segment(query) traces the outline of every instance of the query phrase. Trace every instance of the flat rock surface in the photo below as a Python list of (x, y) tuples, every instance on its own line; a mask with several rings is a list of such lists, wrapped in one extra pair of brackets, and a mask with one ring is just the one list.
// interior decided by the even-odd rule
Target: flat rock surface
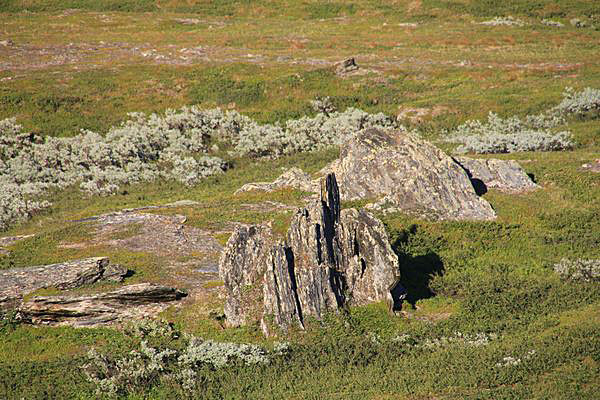
[(39, 289), (52, 287), (59, 289), (71, 289), (101, 281), (121, 281), (127, 273), (127, 269), (118, 265), (110, 264), (107, 257), (96, 257), (57, 264), (0, 270), (0, 306), (11, 306), (21, 301), (25, 295)]
[(23, 320), (34, 324), (53, 325), (91, 326), (113, 324), (133, 319), (137, 319), (149, 316), (153, 316), (162, 311), (171, 304), (186, 296), (186, 293), (171, 287), (147, 283), (141, 283), (122, 287), (113, 291), (98, 294), (75, 296), (35, 296), (22, 304), (19, 310), (19, 317)]

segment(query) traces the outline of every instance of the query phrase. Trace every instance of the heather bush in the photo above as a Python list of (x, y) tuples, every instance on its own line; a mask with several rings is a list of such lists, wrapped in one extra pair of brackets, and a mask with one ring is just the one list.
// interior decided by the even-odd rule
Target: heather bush
[(517, 117), (503, 119), (490, 111), (487, 122), (475, 121), (469, 121), (458, 127), (445, 141), (463, 144), (456, 149), (457, 154), (470, 152), (479, 153), (509, 153), (523, 151), (554, 151), (572, 148), (573, 144), (570, 139), (570, 133), (565, 131), (555, 132), (551, 129), (565, 120), (559, 115), (545, 115), (529, 116), (523, 120)]
[(542, 22), (543, 25), (555, 27), (565, 27), (563, 26), (565, 25), (560, 22), (547, 19), (543, 19)]
[(316, 150), (339, 144), (363, 129), (372, 127), (393, 128), (396, 124), (383, 114), (372, 115), (356, 109), (349, 109), (343, 112), (318, 113), (315, 117), (289, 121), (284, 125), (262, 125), (234, 111), (225, 112), (219, 109), (203, 110), (196, 107), (184, 107), (179, 110), (167, 110), (164, 115), (136, 113), (129, 114), (129, 120), (109, 130), (105, 136), (89, 131), (84, 131), (72, 138), (41, 137), (23, 132), (14, 119), (0, 120), (0, 181), (5, 189), (0, 196), (2, 211), (0, 215), (0, 229), (6, 229), (10, 223), (26, 219), (33, 213), (51, 204), (38, 199), (52, 188), (63, 188), (77, 184), (81, 190), (93, 195), (109, 195), (116, 192), (121, 185), (164, 179), (173, 179), (190, 186), (209, 176), (221, 173), (229, 166), (227, 162), (210, 154), (219, 149), (218, 143), (223, 143), (233, 157), (245, 156), (274, 158), (299, 152)]
[[(255, 345), (206, 340), (190, 335), (182, 335), (170, 325), (151, 320), (143, 320), (128, 327), (126, 332), (140, 339), (139, 349), (132, 350), (121, 358), (99, 353), (92, 348), (88, 353), (88, 362), (84, 368), (88, 380), (94, 384), (98, 395), (116, 396), (127, 393), (134, 392), (141, 387), (145, 387), (167, 381), (176, 383), (186, 390), (191, 390), (197, 386), (197, 371), (203, 368), (220, 369), (239, 362), (245, 365), (268, 364), (272, 358), (287, 354), (290, 346), (279, 343), (272, 352)], [(150, 340), (155, 341), (154, 347), (149, 344)]]
[(321, 113), (328, 115), (338, 110), (332, 102), (329, 96), (323, 98), (319, 97), (316, 98), (310, 102), (311, 106), (316, 112)]
[(558, 127), (567, 123), (567, 117), (573, 115), (583, 116), (591, 114), (597, 115), (600, 110), (600, 90), (587, 88), (580, 92), (575, 92), (569, 88), (565, 91), (562, 102), (546, 112), (521, 118), (515, 116), (503, 119), (493, 112), (489, 113), (487, 121), (483, 122), (476, 120), (469, 121), (459, 126), (449, 134), (445, 141), (462, 144), (456, 149), (456, 153), (506, 153), (526, 151), (555, 151), (569, 149), (574, 146), (569, 131), (558, 131)]
[(567, 114), (574, 114), (580, 116), (591, 114), (597, 117), (600, 112), (600, 89), (588, 88), (576, 93), (571, 87), (566, 89), (563, 95), (563, 100), (553, 109), (556, 113)]
[(560, 262), (554, 265), (554, 271), (562, 277), (562, 278), (575, 281), (600, 281), (600, 260), (589, 260), (581, 259), (571, 260), (563, 258)]

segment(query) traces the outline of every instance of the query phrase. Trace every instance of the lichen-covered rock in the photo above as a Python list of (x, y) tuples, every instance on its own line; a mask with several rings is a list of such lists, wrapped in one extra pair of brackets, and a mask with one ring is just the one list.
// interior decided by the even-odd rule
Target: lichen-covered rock
[(341, 199), (346, 200), (377, 199), (370, 207), (377, 209), (388, 209), (409, 212), (425, 217), (447, 220), (490, 220), (495, 218), (495, 213), (489, 204), (477, 195), (464, 169), (438, 148), (410, 133), (399, 131), (395, 132), (367, 129), (342, 146), (340, 159), (333, 163), (327, 171), (335, 173), (341, 189)]
[[(312, 201), (304, 208), (300, 209), (292, 219), (286, 238), (277, 242), (268, 234), (249, 234), (249, 227), (242, 227), (229, 241), (221, 261), (220, 271), (225, 283), (227, 294), (226, 317), (234, 325), (246, 320), (247, 312), (240, 306), (240, 285), (254, 286), (260, 284), (254, 271), (262, 271), (262, 300), (264, 315), (261, 324), (265, 333), (269, 334), (269, 322), (286, 329), (292, 326), (304, 327), (307, 315), (319, 319), (326, 313), (350, 306), (383, 300), (398, 304), (404, 292), (398, 289), (399, 270), (397, 257), (391, 248), (383, 224), (365, 210), (341, 210), (340, 196), (335, 177), (332, 173), (324, 180), (320, 199)], [(235, 259), (244, 259), (236, 263)]]
[[(343, 266), (348, 293), (352, 295), (347, 300), (349, 305), (362, 305), (388, 298), (399, 277), (398, 271), (396, 267), (398, 260), (389, 243), (388, 237), (382, 222), (367, 211), (363, 210), (348, 209), (342, 211), (339, 235), (344, 256)], [(393, 294), (395, 302), (400, 295)]]
[(173, 288), (147, 283), (128, 285), (113, 291), (99, 294), (75, 296), (35, 296), (22, 304), (19, 309), (19, 318), (27, 322), (35, 324), (52, 325), (93, 326), (111, 324), (136, 318), (140, 318), (155, 315), (166, 308), (171, 303), (184, 297), (186, 293)]
[(516, 161), (512, 160), (486, 159), (474, 159), (466, 157), (455, 157), (456, 162), (464, 168), (473, 183), (474, 187), (492, 188), (511, 193), (525, 192), (535, 190), (539, 188), (530, 178)]
[(309, 192), (314, 192), (318, 190), (318, 182), (313, 181), (309, 174), (296, 167), (292, 167), (285, 172), (274, 181), (272, 182), (263, 182), (249, 183), (244, 185), (234, 193), (237, 194), (249, 191), (265, 191), (270, 192), (284, 188), (293, 188)]
[(253, 304), (259, 300), (262, 288), (258, 285), (266, 268), (268, 252), (272, 243), (272, 235), (271, 228), (266, 225), (238, 225), (229, 239), (219, 261), (219, 273), (223, 280), (228, 294), (224, 309), (227, 320), (228, 326), (238, 326), (243, 325), (253, 309)]
[(121, 281), (127, 273), (127, 268), (114, 264), (110, 264), (109, 259), (105, 257), (97, 257), (56, 264), (18, 268), (13, 268), (0, 271), (0, 307), (12, 307), (19, 303), (25, 295), (39, 289), (51, 287), (64, 290), (78, 287), (103, 280)]

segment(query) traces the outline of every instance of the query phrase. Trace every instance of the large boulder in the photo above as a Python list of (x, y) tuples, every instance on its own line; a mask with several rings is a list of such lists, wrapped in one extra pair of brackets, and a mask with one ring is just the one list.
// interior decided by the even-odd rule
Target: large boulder
[(490, 220), (496, 217), (491, 205), (477, 195), (465, 170), (441, 150), (413, 134), (402, 131), (398, 132), (367, 129), (342, 146), (340, 159), (331, 165), (328, 172), (334, 172), (341, 189), (341, 199), (348, 200), (375, 199), (372, 208), (405, 211), (424, 217), (447, 220)]
[(485, 159), (476, 159), (465, 157), (455, 157), (456, 162), (464, 168), (472, 182), (474, 187), (481, 192), (485, 192), (488, 188), (492, 188), (509, 193), (515, 193), (526, 192), (539, 189), (538, 185), (534, 183), (517, 162), (513, 160)]
[[(331, 174), (326, 177), (323, 183), (320, 199), (312, 201), (305, 208), (299, 209), (292, 219), (290, 227), (284, 240), (275, 240), (265, 226), (240, 227), (229, 240), (221, 260), (220, 271), (225, 283), (227, 298), (225, 312), (227, 320), (232, 324), (248, 323), (248, 311), (253, 307), (247, 304), (247, 299), (262, 300), (263, 311), (262, 326), (266, 334), (270, 331), (270, 323), (285, 329), (294, 326), (303, 327), (308, 316), (320, 319), (325, 313), (349, 306), (384, 300), (393, 307), (399, 305), (404, 290), (398, 288), (399, 273), (398, 260), (390, 245), (382, 223), (365, 210), (341, 210), (340, 197), (335, 175)], [(252, 288), (262, 284), (262, 296), (252, 295)], [(262, 274), (262, 280), (258, 279), (257, 274)]]
[[(369, 129), (360, 133), (348, 142), (342, 145), (340, 158), (321, 170), (321, 174), (335, 173), (340, 186), (341, 198), (345, 200), (373, 200), (366, 208), (388, 211), (400, 211), (431, 219), (452, 220), (490, 220), (497, 216), (489, 203), (480, 197), (489, 187), (511, 193), (531, 191), (539, 188), (514, 160), (476, 159), (465, 157), (452, 158), (433, 145), (408, 132), (402, 131), (383, 131), (375, 129)], [(319, 192), (319, 180), (311, 180), (309, 175), (296, 168), (292, 168), (271, 183), (262, 182), (246, 184), (237, 193), (252, 190), (272, 191), (286, 187), (291, 187), (314, 193)]]

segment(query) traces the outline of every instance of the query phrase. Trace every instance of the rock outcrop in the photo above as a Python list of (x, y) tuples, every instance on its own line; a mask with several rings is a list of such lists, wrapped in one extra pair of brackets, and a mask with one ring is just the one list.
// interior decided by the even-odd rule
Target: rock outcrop
[[(147, 252), (164, 256), (177, 256), (183, 253), (201, 252), (206, 254), (211, 253), (219, 254), (222, 248), (216, 239), (208, 232), (186, 225), (186, 217), (182, 215), (164, 215), (126, 210), (109, 213), (80, 220), (73, 222), (94, 222), (94, 238), (86, 243), (62, 243), (61, 247), (84, 247), (92, 245), (106, 245), (136, 251)], [(132, 227), (131, 237), (115, 238), (119, 232)], [(181, 203), (185, 206), (191, 203), (187, 202)]]
[(338, 63), (336, 63), (336, 74), (342, 76), (344, 76), (348, 74), (359, 70), (359, 66), (357, 64), (354, 57), (342, 61)]
[[(334, 174), (326, 176), (321, 192), (321, 198), (300, 209), (293, 218), (285, 239), (276, 242), (268, 226), (239, 227), (230, 238), (221, 259), (220, 272), (224, 280), (227, 294), (226, 316), (229, 325), (237, 325), (249, 322), (248, 315), (253, 312), (251, 304), (262, 304), (262, 329), (268, 334), (270, 322), (285, 329), (294, 326), (304, 326), (307, 315), (319, 319), (326, 313), (350, 306), (385, 300), (391, 305), (400, 303), (404, 293), (398, 283), (399, 275), (398, 260), (389, 243), (383, 224), (365, 210), (341, 210), (339, 192)], [(262, 295), (256, 289), (262, 285)]]
[(273, 242), (273, 235), (269, 225), (238, 225), (229, 239), (225, 249), (222, 254), (219, 264), (219, 273), (224, 282), (227, 297), (224, 308), (228, 326), (240, 326), (245, 324), (249, 317), (260, 318), (262, 310), (256, 305), (260, 303), (262, 296), (262, 288), (260, 284), (267, 260), (269, 249)]
[(340, 159), (331, 165), (328, 172), (335, 173), (341, 189), (341, 199), (346, 200), (377, 199), (372, 208), (405, 211), (425, 217), (446, 220), (490, 220), (495, 218), (495, 213), (489, 204), (477, 195), (464, 169), (438, 148), (412, 134), (403, 131), (395, 132), (370, 129), (357, 135), (342, 147)]
[(525, 192), (539, 189), (538, 185), (534, 183), (517, 162), (513, 160), (485, 159), (474, 159), (466, 157), (455, 157), (456, 162), (460, 164), (465, 169), (475, 188), (480, 193), (489, 188), (497, 189), (504, 192), (515, 193)]
[(301, 190), (309, 192), (314, 192), (318, 191), (319, 186), (318, 182), (313, 181), (310, 176), (299, 168), (293, 167), (286, 171), (273, 182), (260, 182), (245, 184), (234, 193), (237, 194), (249, 191), (265, 191), (269, 192), (287, 187), (295, 188)]
[(18, 268), (13, 268), (0, 271), (0, 308), (13, 307), (21, 301), (25, 295), (39, 289), (45, 288), (70, 289), (101, 281), (122, 281), (127, 273), (127, 269), (117, 264), (110, 264), (109, 259), (105, 257), (97, 257), (56, 264)]
[(24, 321), (36, 324), (51, 325), (94, 326), (118, 323), (122, 321), (154, 315), (163, 310), (173, 302), (185, 296), (184, 292), (168, 287), (146, 283), (125, 286), (116, 290), (99, 294), (75, 296), (35, 296), (22, 304), (19, 310), (19, 318)]
[(593, 161), (592, 162), (583, 164), (581, 167), (582, 170), (587, 171), (598, 173), (600, 173), (600, 159), (597, 159)]

